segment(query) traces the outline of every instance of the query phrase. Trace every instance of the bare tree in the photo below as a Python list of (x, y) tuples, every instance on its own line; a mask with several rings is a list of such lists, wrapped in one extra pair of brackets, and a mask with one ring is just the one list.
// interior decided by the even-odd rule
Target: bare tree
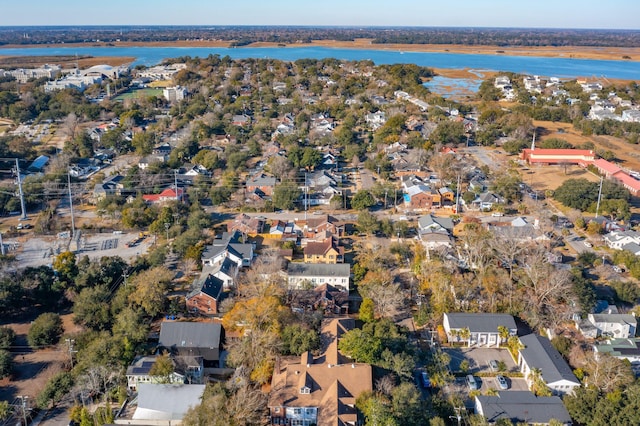
[(237, 287), (240, 295), (245, 298), (258, 297), (263, 297), (268, 295), (283, 296), (286, 292), (287, 288), (285, 279), (281, 273), (283, 260), (276, 250), (272, 249), (263, 252), (250, 269), (240, 276)]
[(70, 139), (74, 139), (78, 135), (81, 130), (80, 125), (80, 119), (73, 113), (69, 113), (63, 122), (61, 129), (66, 136)]
[(525, 290), (524, 294), (525, 302), (530, 308), (526, 311), (533, 317), (531, 322), (538, 322), (542, 325), (548, 325), (560, 319), (567, 313), (566, 297), (571, 291), (572, 280), (570, 272), (556, 269), (547, 262), (545, 250), (541, 248), (530, 253), (526, 258), (526, 266), (523, 270), (524, 276), (521, 282)]
[(360, 287), (362, 295), (373, 300), (375, 307), (376, 314), (381, 317), (392, 317), (398, 314), (405, 305), (405, 298), (398, 284), (391, 282), (376, 282)]
[(269, 158), (269, 169), (277, 178), (281, 180), (289, 176), (293, 170), (293, 167), (290, 161), (284, 156), (277, 155)]
[(587, 356), (590, 358), (587, 365), (588, 375), (587, 382), (606, 393), (609, 393), (616, 390), (624, 388), (633, 382), (635, 378), (630, 366), (622, 360), (611, 356), (608, 354), (595, 354), (592, 352)]

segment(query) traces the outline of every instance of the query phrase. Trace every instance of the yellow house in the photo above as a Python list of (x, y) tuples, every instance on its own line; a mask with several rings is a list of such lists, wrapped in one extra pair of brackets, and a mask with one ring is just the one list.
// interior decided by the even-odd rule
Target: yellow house
[(328, 238), (322, 242), (309, 242), (304, 249), (304, 263), (323, 263), (330, 264), (343, 263), (344, 251), (344, 247), (338, 246), (335, 244), (333, 238)]

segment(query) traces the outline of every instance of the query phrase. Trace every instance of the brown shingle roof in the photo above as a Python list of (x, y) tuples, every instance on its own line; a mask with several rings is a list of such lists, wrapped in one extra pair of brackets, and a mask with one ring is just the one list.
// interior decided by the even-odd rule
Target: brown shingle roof
[[(323, 328), (322, 333), (327, 345), (324, 355), (314, 359), (308, 352), (300, 359), (301, 363), (294, 361), (283, 368), (276, 368), (272, 381), (272, 391), (269, 403), (269, 407), (318, 407), (317, 425), (340, 425), (357, 420), (357, 411), (355, 407), (355, 400), (363, 391), (372, 391), (372, 367), (368, 364), (352, 363), (338, 352), (338, 340), (341, 335), (355, 326), (355, 321), (351, 319), (335, 319), (326, 324)], [(299, 392), (302, 386), (307, 386), (310, 390), (309, 394)]]

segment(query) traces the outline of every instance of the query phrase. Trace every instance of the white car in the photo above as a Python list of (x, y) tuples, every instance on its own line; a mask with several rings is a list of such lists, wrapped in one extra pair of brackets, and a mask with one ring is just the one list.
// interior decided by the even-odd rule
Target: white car
[(499, 376), (496, 376), (496, 380), (500, 389), (502, 390), (506, 390), (508, 389), (508, 385), (507, 381), (505, 377), (501, 375), (497, 375)]
[(493, 217), (502, 217), (503, 215), (503, 213), (501, 212), (494, 212), (490, 215)]
[(585, 241), (583, 242), (585, 246), (590, 248), (593, 247), (592, 243), (589, 242), (589, 241)]

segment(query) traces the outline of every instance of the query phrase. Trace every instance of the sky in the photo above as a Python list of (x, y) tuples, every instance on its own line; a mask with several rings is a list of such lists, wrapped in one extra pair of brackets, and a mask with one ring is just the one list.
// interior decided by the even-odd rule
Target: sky
[(640, 29), (640, 0), (537, 0), (531, 1), (509, 0), (321, 0), (313, 2), (306, 0), (111, 0), (103, 2), (82, 0), (37, 0), (13, 1), (3, 0), (0, 9), (0, 26), (21, 25), (294, 25), (317, 26), (428, 26), (463, 27), (587, 28), (600, 29)]

